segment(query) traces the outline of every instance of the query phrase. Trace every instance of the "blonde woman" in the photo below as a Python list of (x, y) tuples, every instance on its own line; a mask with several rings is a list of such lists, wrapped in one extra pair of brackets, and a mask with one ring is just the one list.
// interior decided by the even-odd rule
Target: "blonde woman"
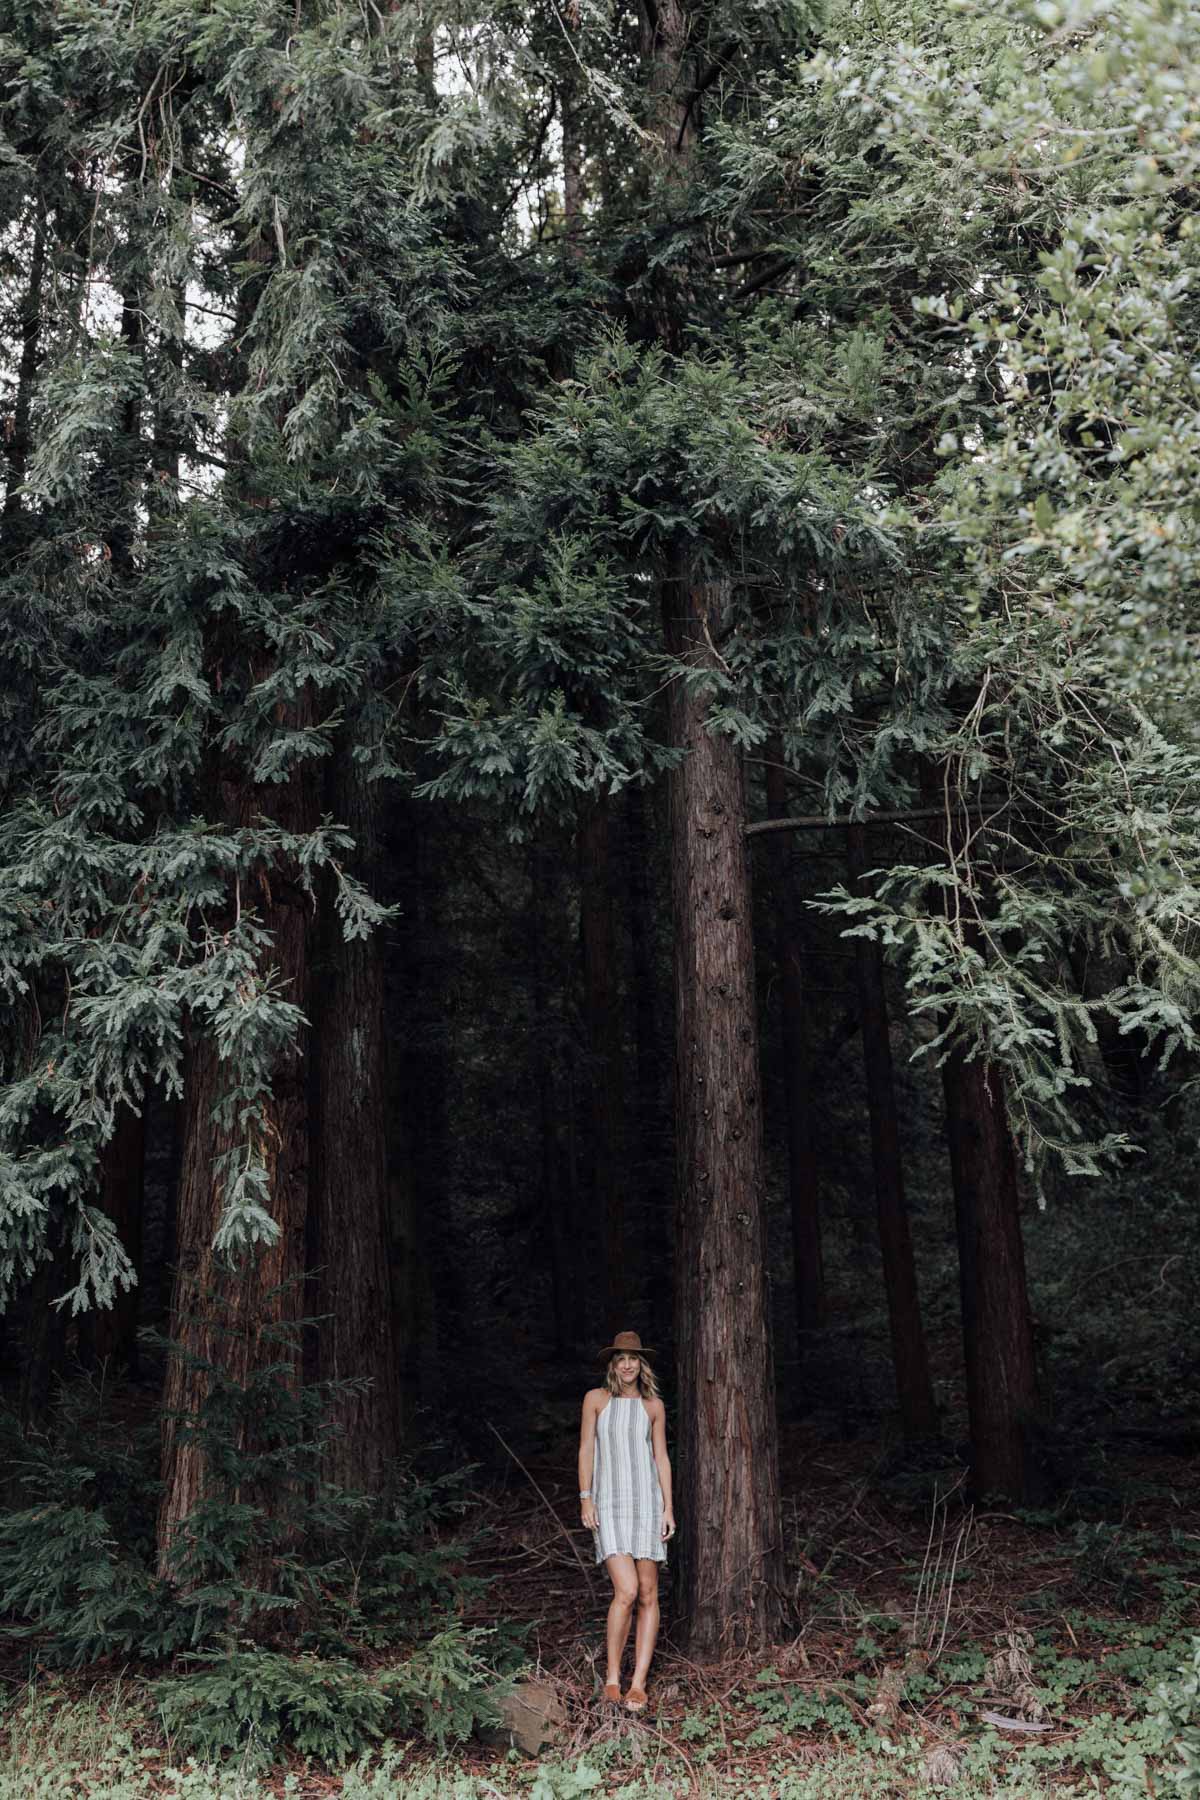
[(636, 1332), (622, 1331), (598, 1356), (606, 1366), (602, 1385), (589, 1391), (583, 1401), (578, 1467), (582, 1525), (593, 1533), (597, 1563), (606, 1563), (614, 1591), (607, 1619), (605, 1700), (621, 1704), (621, 1663), (636, 1602), (635, 1667), (624, 1705), (630, 1712), (641, 1712), (647, 1705), (646, 1685), (659, 1627), (658, 1572), (666, 1557), (665, 1545), (675, 1533), (671, 1470), (666, 1447), (664, 1408), (646, 1350)]

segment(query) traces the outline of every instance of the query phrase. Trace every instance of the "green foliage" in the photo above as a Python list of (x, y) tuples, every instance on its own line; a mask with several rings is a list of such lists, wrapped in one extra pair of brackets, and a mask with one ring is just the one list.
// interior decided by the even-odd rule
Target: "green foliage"
[[(108, 1656), (153, 1663), (183, 1652), (204, 1662), (159, 1688), (165, 1717), (201, 1755), (249, 1745), (256, 1757), (287, 1741), (316, 1756), (342, 1761), (387, 1731), (416, 1730), (443, 1747), (490, 1713), (486, 1695), (520, 1656), (513, 1634), (464, 1629), (456, 1615), (481, 1586), (460, 1568), (467, 1543), (444, 1534), (458, 1507), (464, 1470), (422, 1479), (411, 1466), (396, 1467), (383, 1494), (371, 1497), (338, 1490), (321, 1478), (321, 1459), (341, 1390), (337, 1383), (296, 1388), (285, 1361), (263, 1365), (241, 1386), (214, 1361), (201, 1411), (181, 1423), (187, 1437), (204, 1446), (208, 1484), (173, 1543), (165, 1579), (155, 1567), (156, 1486), (142, 1478), (122, 1484), (118, 1475), (132, 1460), (117, 1431), (98, 1419), (87, 1429), (93, 1454), (86, 1464), (79, 1455), (85, 1399), (70, 1394), (50, 1432), (22, 1439), (13, 1481), (27, 1504), (0, 1514), (0, 1608), (3, 1636), (34, 1646), (39, 1663), (81, 1665)], [(349, 1658), (366, 1647), (401, 1649), (406, 1653), (378, 1682), (361, 1674)], [(296, 1656), (293, 1649), (309, 1645), (333, 1656)], [(299, 1328), (280, 1334), (277, 1349), (294, 1344)]]
[(146, 1471), (153, 1466), (154, 1446), (141, 1436), (130, 1439), (100, 1419), (102, 1397), (87, 1383), (65, 1393), (47, 1430), (22, 1433), (11, 1413), (0, 1414), (0, 1436), (8, 1472), (8, 1494), (24, 1503), (0, 1512), (0, 1636), (37, 1644), (41, 1661), (83, 1664), (109, 1654), (151, 1659), (169, 1654), (185, 1641), (167, 1589), (151, 1572), (157, 1487)]
[(1155, 1722), (1168, 1736), (1178, 1761), (1172, 1773), (1174, 1784), (1182, 1794), (1194, 1796), (1200, 1792), (1200, 1638), (1193, 1638), (1190, 1659), (1180, 1665), (1173, 1678), (1156, 1689)]
[(235, 1652), (192, 1672), (156, 1682), (153, 1693), (167, 1736), (186, 1752), (214, 1761), (233, 1753), (247, 1766), (262, 1766), (277, 1760), (285, 1748), (328, 1765), (339, 1766), (384, 1738), (391, 1706), (382, 1684), (349, 1662), (304, 1656), (292, 1657), (267, 1651)]
[(416, 1729), (444, 1752), (448, 1743), (468, 1738), (478, 1724), (495, 1722), (496, 1714), (492, 1701), (505, 1690), (495, 1675), (495, 1658), (483, 1654), (491, 1645), (494, 1634), (488, 1628), (465, 1628), (455, 1620), (414, 1651), (404, 1662), (386, 1670), (381, 1680), (394, 1710), (395, 1722), (399, 1728)]
[(747, 1701), (762, 1718), (764, 1725), (774, 1726), (782, 1734), (808, 1732), (822, 1726), (830, 1736), (850, 1741), (861, 1738), (861, 1728), (848, 1706), (830, 1687), (822, 1686), (808, 1689), (782, 1682), (774, 1669), (765, 1669), (756, 1676), (756, 1684), (746, 1695)]

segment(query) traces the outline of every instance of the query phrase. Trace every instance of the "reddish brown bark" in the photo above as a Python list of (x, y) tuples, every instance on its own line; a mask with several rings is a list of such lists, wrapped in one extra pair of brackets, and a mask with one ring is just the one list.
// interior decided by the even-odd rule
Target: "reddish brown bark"
[[(670, 686), (670, 740), (688, 753), (670, 779), (676, 1030), (676, 1322), (681, 1530), (679, 1584), (687, 1642), (697, 1655), (768, 1643), (779, 1625), (781, 1558), (774, 1387), (765, 1258), (764, 1179), (751, 905), (741, 751), (731, 740), (706, 730), (707, 698), (677, 679)], [(720, 621), (727, 594), (719, 584), (699, 582), (685, 570), (664, 589), (665, 630), (670, 652), (695, 667), (714, 667), (708, 623)]]
[[(304, 1311), (303, 1279), (310, 1180), (309, 1157), (310, 1105), (303, 1043), (281, 1055), (273, 1072), (260, 1148), (267, 1168), (271, 1215), (279, 1230), (275, 1243), (247, 1252), (236, 1266), (227, 1266), (213, 1248), (224, 1202), (216, 1159), (241, 1138), (236, 1128), (213, 1117), (228, 1080), (213, 1038), (194, 1025), (189, 1041), (186, 1072), (183, 1165), (177, 1211), (176, 1264), (169, 1333), (184, 1354), (170, 1358), (164, 1392), (162, 1494), (158, 1523), (159, 1569), (169, 1577), (175, 1536), (204, 1491), (207, 1475), (202, 1448), (179, 1423), (197, 1417), (208, 1390), (208, 1376), (188, 1359), (216, 1363), (232, 1381), (243, 1384), (268, 1363), (293, 1361), (291, 1380), (299, 1381), (298, 1354), (278, 1337), (279, 1328), (298, 1323)], [(255, 887), (258, 909), (272, 936), (268, 967), (283, 995), (304, 1010), (309, 1004), (312, 902), (294, 867), (278, 861), (261, 869)], [(240, 771), (226, 767), (218, 778), (223, 817), (238, 826), (264, 814), (289, 831), (305, 831), (318, 821), (317, 795), (312, 774), (301, 764), (278, 787), (257, 787)], [(307, 724), (312, 712), (303, 700), (284, 724)]]
[[(854, 939), (879, 1232), (898, 1400), (905, 1435), (910, 1438), (933, 1436), (938, 1424), (922, 1321), (904, 1186), (882, 951), (878, 942), (859, 937)], [(851, 889), (859, 887), (868, 868), (865, 828), (851, 825), (847, 839)]]
[[(668, 688), (670, 742), (687, 753), (669, 777), (672, 915), (674, 936), (676, 1141), (675, 1332), (678, 1398), (681, 1531), (679, 1582), (683, 1634), (697, 1655), (770, 1643), (780, 1625), (782, 1560), (773, 1362), (767, 1287), (763, 1150), (750, 885), (741, 752), (730, 738), (708, 733), (708, 696), (676, 678)], [(639, 8), (648, 126), (659, 147), (664, 182), (679, 195), (690, 178), (700, 119), (695, 20), (680, 0), (643, 0)], [(716, 669), (715, 648), (727, 609), (728, 585), (703, 576), (683, 549), (677, 551), (662, 590), (666, 648), (694, 668)], [(648, 324), (668, 352), (679, 352), (687, 311), (685, 289), (662, 292)]]
[(971, 1451), (971, 1483), (976, 1495), (1000, 1495), (1022, 1502), (1038, 1497), (1038, 1471), (1030, 1453), (1029, 1432), (1038, 1411), (1036, 1361), (1026, 1282), (1015, 1151), (1005, 1109), (1003, 1079), (998, 1067), (955, 1050), (943, 1065), (948, 1142), (955, 1199)]
[[(402, 1443), (399, 1339), (406, 1321), (393, 1301), (389, 1235), (389, 1196), (385, 1111), (383, 939), (379, 931), (347, 941), (334, 911), (331, 880), (322, 924), (323, 944), (315, 1017), (317, 1100), (313, 1148), (313, 1217), (310, 1230), (317, 1306), (318, 1376), (323, 1381), (365, 1381), (368, 1385), (346, 1392), (337, 1402), (338, 1427), (324, 1454), (326, 1479), (354, 1490), (377, 1492)], [(376, 796), (342, 742), (330, 773), (328, 808), (357, 840), (347, 865), (364, 882), (377, 865)]]
[[(813, 1143), (810, 1090), (810, 1062), (801, 941), (794, 920), (798, 904), (791, 873), (789, 840), (781, 834), (771, 844), (782, 1047), (782, 1064), (788, 1157), (788, 1184), (796, 1322), (801, 1360), (811, 1353), (811, 1333), (825, 1324), (825, 1292), (820, 1213), (819, 1171)], [(772, 740), (767, 747), (766, 789), (768, 814), (777, 817), (787, 814), (786, 779), (779, 740)]]
[(582, 806), (578, 832), (584, 1016), (589, 1064), (586, 1090), (590, 1129), (592, 1206), (603, 1234), (606, 1314), (615, 1333), (627, 1306), (625, 1215), (624, 1087), (610, 836), (610, 807), (607, 795), (600, 792)]

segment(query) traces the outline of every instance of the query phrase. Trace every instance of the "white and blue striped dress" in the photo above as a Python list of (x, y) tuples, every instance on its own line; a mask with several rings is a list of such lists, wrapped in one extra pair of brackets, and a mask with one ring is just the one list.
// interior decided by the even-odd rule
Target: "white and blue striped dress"
[(652, 1424), (640, 1395), (627, 1398), (612, 1395), (597, 1419), (592, 1484), (592, 1495), (599, 1525), (594, 1534), (597, 1564), (613, 1554), (624, 1554), (640, 1559), (666, 1563), (666, 1550), (661, 1535), (663, 1504), (658, 1474), (652, 1451)]

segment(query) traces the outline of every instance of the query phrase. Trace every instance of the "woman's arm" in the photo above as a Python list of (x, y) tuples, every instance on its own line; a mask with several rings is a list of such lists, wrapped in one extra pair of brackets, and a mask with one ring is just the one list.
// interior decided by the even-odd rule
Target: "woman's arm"
[(661, 1399), (652, 1402), (652, 1449), (661, 1488), (663, 1503), (662, 1537), (666, 1539), (673, 1535), (676, 1529), (673, 1507), (673, 1490), (672, 1473), (666, 1445), (665, 1424), (665, 1407)]
[[(578, 1484), (581, 1493), (591, 1489), (593, 1476), (597, 1411), (597, 1397), (595, 1389), (585, 1395), (583, 1404), (578, 1459)], [(593, 1498), (581, 1499), (581, 1523), (587, 1530), (595, 1530), (597, 1526), (597, 1517)]]

